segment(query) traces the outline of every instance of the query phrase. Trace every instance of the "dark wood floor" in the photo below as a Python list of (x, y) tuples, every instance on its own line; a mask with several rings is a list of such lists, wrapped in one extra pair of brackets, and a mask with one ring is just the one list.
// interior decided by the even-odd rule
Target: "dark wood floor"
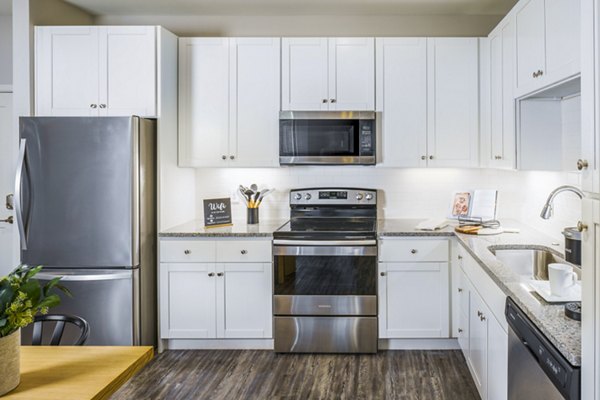
[(463, 357), (460, 351), (381, 351), (375, 355), (302, 355), (276, 354), (271, 351), (169, 351), (159, 355), (137, 375), (115, 394), (111, 399), (229, 399), (382, 399), (423, 400), (438, 399), (467, 400), (479, 398)]

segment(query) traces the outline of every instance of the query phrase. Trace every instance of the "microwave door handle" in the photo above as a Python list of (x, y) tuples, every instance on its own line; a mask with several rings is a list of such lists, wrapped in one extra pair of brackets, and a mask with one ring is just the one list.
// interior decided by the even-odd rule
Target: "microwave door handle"
[(21, 250), (27, 250), (27, 241), (23, 216), (22, 199), (22, 179), (25, 159), (26, 145), (26, 139), (20, 139), (20, 144), (18, 158), (15, 181), (14, 198), (14, 206), (21, 245)]

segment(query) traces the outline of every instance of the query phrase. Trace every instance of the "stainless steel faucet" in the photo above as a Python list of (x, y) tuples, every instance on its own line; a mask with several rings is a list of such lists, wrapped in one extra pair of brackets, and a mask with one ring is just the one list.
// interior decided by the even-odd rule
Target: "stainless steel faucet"
[(544, 219), (549, 219), (553, 214), (553, 203), (554, 199), (558, 194), (566, 191), (570, 191), (578, 195), (582, 200), (585, 195), (581, 190), (573, 186), (565, 185), (557, 188), (551, 192), (544, 206), (540, 215)]

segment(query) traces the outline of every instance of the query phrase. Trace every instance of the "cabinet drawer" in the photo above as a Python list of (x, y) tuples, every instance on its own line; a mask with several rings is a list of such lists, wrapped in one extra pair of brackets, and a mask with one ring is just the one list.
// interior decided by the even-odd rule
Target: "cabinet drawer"
[(194, 240), (160, 240), (160, 258), (161, 262), (214, 262), (216, 259), (216, 250), (214, 241)]
[(449, 254), (449, 242), (445, 239), (441, 240), (415, 239), (385, 239), (380, 241), (380, 261), (407, 262), (448, 262)]
[(232, 241), (217, 241), (216, 251), (217, 257), (217, 262), (272, 262), (272, 248), (270, 240), (236, 240)]

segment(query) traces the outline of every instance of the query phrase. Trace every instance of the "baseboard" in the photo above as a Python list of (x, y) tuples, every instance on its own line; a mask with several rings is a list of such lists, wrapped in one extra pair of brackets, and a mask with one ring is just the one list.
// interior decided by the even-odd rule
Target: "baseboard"
[(164, 340), (164, 350), (273, 350), (274, 346), (273, 339), (171, 339), (167, 340)]
[(449, 339), (446, 338), (442, 339), (379, 339), (378, 345), (380, 350), (453, 350), (460, 349), (457, 339)]

